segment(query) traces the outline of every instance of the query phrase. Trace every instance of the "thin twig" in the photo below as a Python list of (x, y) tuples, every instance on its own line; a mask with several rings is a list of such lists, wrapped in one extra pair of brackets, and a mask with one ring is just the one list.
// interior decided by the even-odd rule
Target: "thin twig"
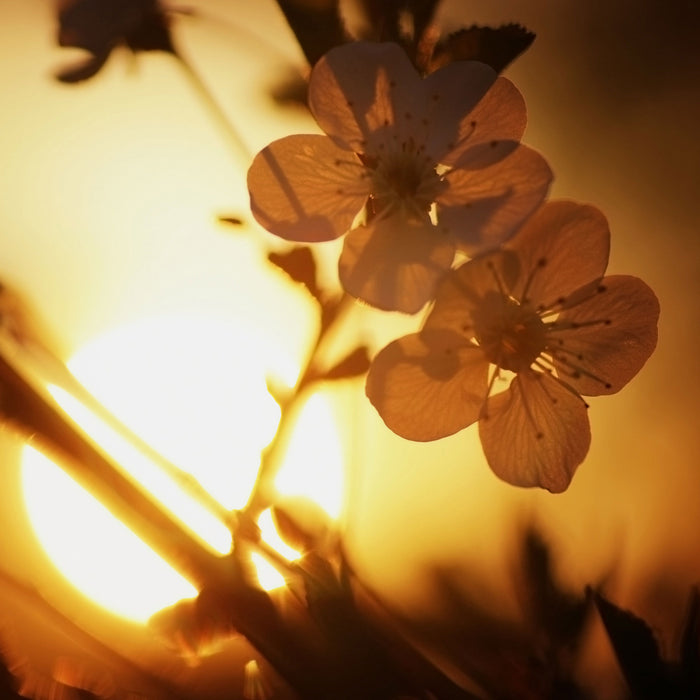
[(283, 448), (288, 444), (288, 439), (297, 417), (297, 413), (308, 392), (319, 378), (319, 360), (324, 346), (331, 334), (337, 327), (337, 322), (354, 301), (348, 294), (343, 294), (338, 300), (333, 302), (332, 309), (325, 317), (325, 321), (321, 325), (304, 367), (295, 385), (286, 399), (280, 404), (281, 414), (277, 430), (272, 440), (263, 451), (259, 469), (255, 484), (243, 512), (249, 517), (255, 519), (270, 505), (273, 480), (281, 464)]
[(175, 57), (189, 83), (201, 100), (220, 131), (225, 137), (239, 161), (245, 164), (246, 169), (252, 159), (252, 155), (242, 136), (218, 101), (214, 97), (211, 91), (189, 60), (184, 57), (181, 52), (175, 51)]

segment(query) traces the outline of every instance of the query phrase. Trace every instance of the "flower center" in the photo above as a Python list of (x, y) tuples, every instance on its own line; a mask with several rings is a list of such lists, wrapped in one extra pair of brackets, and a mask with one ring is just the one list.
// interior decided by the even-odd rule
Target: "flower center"
[(423, 154), (421, 147), (416, 148), (412, 141), (403, 143), (400, 150), (384, 154), (377, 159), (372, 175), (371, 190), (376, 212), (392, 212), (398, 209), (409, 215), (423, 218), (430, 210), (431, 206), (444, 184), (430, 159)]
[(546, 327), (536, 312), (528, 305), (523, 305), (514, 299), (496, 291), (490, 291), (483, 299), (474, 314), (474, 334), (481, 348), (490, 362), (504, 369), (516, 372), (529, 368), (546, 347)]

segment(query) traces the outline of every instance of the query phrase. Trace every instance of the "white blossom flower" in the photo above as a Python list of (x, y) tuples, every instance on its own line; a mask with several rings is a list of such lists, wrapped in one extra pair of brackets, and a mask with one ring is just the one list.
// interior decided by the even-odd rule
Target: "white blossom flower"
[(292, 241), (311, 242), (333, 240), (348, 232), (339, 262), (340, 281), (349, 293), (377, 307), (414, 313), (431, 298), (439, 278), (452, 266), (457, 248), (470, 255), (495, 247), (512, 235), (520, 224), (543, 201), (553, 175), (541, 155), (519, 143), (527, 121), (523, 98), (513, 84), (482, 63), (457, 61), (422, 79), (398, 44), (357, 42), (332, 49), (313, 68), (309, 84), (309, 107), (325, 135), (292, 135), (271, 143), (255, 157), (248, 174), (251, 210), (258, 222), (272, 233)]
[(411, 440), (428, 441), (448, 436), (479, 420), (479, 436), (489, 465), (500, 478), (517, 486), (540, 486), (554, 492), (564, 491), (589, 449), (590, 431), (586, 402), (580, 397), (616, 393), (640, 370), (656, 346), (659, 303), (652, 290), (636, 277), (617, 275), (603, 277), (608, 262), (609, 232), (605, 217), (594, 207), (563, 201), (545, 203), (501, 250), (474, 258), (448, 274), (438, 288), (435, 303), (420, 332), (397, 339), (378, 353), (371, 366), (366, 385), (367, 395), (391, 430)]

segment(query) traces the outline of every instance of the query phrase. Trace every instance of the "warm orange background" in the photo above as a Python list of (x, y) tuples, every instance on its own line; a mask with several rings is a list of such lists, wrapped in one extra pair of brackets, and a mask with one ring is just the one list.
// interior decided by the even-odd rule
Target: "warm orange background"
[[(357, 387), (349, 429), (354, 445), (347, 464), (353, 486), (347, 523), (350, 551), (359, 570), (376, 587), (405, 607), (425, 598), (427, 564), (462, 562), (472, 584), (508, 607), (510, 594), (507, 572), (513, 557), (515, 536), (530, 517), (539, 522), (552, 543), (562, 577), (578, 589), (607, 577), (613, 599), (642, 613), (672, 642), (689, 585), (700, 579), (700, 435), (698, 431), (700, 252), (697, 208), (700, 154), (700, 52), (695, 34), (700, 16), (692, 3), (578, 2), (450, 2), (444, 3), (444, 24), (520, 22), (538, 34), (534, 46), (507, 71), (526, 97), (530, 120), (524, 141), (545, 153), (556, 175), (553, 195), (595, 204), (607, 214), (613, 234), (610, 271), (640, 276), (656, 290), (662, 304), (659, 349), (639, 376), (618, 396), (591, 400), (592, 450), (567, 492), (561, 495), (516, 490), (497, 481), (480, 456), (475, 429), (431, 445), (411, 445), (388, 433)], [(208, 308), (219, 314), (251, 314), (251, 299), (262, 299), (282, 342), (302, 343), (292, 330), (307, 323), (302, 299), (286, 297), (278, 282), (247, 273), (260, 256), (248, 239), (236, 239), (215, 223), (217, 213), (245, 213), (244, 165), (235, 157), (168, 56), (118, 53), (89, 85), (69, 87), (52, 82), (51, 71), (74, 55), (56, 48), (50, 4), (42, 0), (0, 1), (0, 278), (24, 292), (50, 329), (64, 355), (115, 324), (155, 311)], [(304, 115), (294, 110), (275, 112), (262, 87), (289, 66), (303, 67), (301, 56), (272, 1), (251, 3), (204, 0), (196, 5), (216, 20), (178, 21), (176, 36), (239, 128), (251, 152), (284, 133), (312, 128)], [(409, 324), (370, 313), (359, 316), (358, 336), (385, 340)], [(22, 578), (37, 576), (26, 550), (5, 535), (0, 554)], [(2, 445), (7, 495), (16, 487), (16, 447)], [(21, 506), (5, 497), (0, 521), (16, 529)], [(121, 637), (146, 646), (137, 631), (120, 629)]]

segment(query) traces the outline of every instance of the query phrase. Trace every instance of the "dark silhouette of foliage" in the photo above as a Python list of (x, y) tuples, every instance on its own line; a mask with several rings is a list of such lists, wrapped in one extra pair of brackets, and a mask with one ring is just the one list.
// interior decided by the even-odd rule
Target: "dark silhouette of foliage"
[(700, 697), (700, 600), (697, 588), (693, 588), (683, 627), (680, 655), (678, 660), (663, 659), (656, 636), (647, 622), (633, 613), (617, 606), (597, 591), (588, 591), (597, 609), (611, 643), (620, 667), (634, 700), (692, 700)]
[(476, 25), (462, 29), (449, 35), (436, 44), (430, 61), (429, 70), (432, 71), (456, 60), (474, 60), (490, 65), (496, 72), (501, 72), (533, 43), (536, 35), (518, 24), (508, 24), (496, 28)]
[(273, 251), (268, 254), (268, 260), (286, 273), (293, 281), (304, 285), (312, 296), (317, 299), (321, 299), (321, 293), (316, 280), (316, 263), (310, 248), (306, 246), (297, 246), (289, 250), (281, 253)]
[(278, 4), (297, 39), (309, 64), (313, 65), (322, 55), (332, 48), (348, 40), (340, 13), (338, 0), (278, 0)]
[(370, 357), (368, 348), (365, 346), (361, 346), (353, 350), (335, 365), (323, 374), (323, 379), (328, 380), (347, 379), (360, 376), (366, 373), (369, 367), (371, 358)]
[(59, 70), (56, 75), (58, 80), (65, 83), (81, 82), (94, 76), (103, 67), (113, 50), (120, 45), (128, 47), (132, 52), (159, 51), (175, 54), (168, 25), (168, 18), (157, 0), (62, 0), (58, 12), (58, 42), (60, 46), (84, 49), (92, 55), (85, 60)]

